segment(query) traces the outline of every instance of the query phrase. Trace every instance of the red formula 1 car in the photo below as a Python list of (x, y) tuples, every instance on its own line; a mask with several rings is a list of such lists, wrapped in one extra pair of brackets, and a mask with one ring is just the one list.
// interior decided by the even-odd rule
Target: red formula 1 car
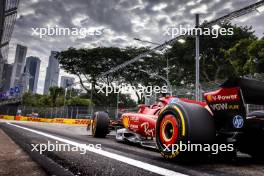
[(160, 98), (158, 102), (150, 106), (140, 105), (137, 113), (124, 113), (119, 121), (112, 123), (111, 124), (107, 112), (96, 112), (93, 117), (92, 128), (92, 133), (94, 137), (105, 137), (114, 126), (122, 126), (116, 132), (116, 141), (126, 141), (143, 144), (145, 142), (151, 141), (155, 143), (162, 156), (166, 158), (174, 158), (187, 152), (181, 152), (178, 147), (176, 151), (173, 147), (177, 144), (183, 143), (188, 144), (231, 144), (234, 148), (233, 152), (240, 151), (258, 157), (263, 156), (264, 152), (264, 111), (247, 112), (246, 104), (251, 104), (264, 105), (264, 82), (254, 80), (238, 78), (234, 78), (228, 80), (222, 84), (218, 90), (204, 94), (205, 102), (199, 102), (183, 98), (179, 98), (170, 96)]

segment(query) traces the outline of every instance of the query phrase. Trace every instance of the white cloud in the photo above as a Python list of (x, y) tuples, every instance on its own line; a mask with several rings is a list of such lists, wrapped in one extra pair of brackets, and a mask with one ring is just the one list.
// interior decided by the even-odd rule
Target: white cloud
[(208, 7), (207, 9), (207, 5), (203, 4), (195, 8), (191, 9), (190, 13), (193, 14), (202, 14), (207, 13)]
[(153, 6), (152, 10), (153, 9), (155, 11), (160, 11), (167, 7), (167, 4), (163, 3), (160, 3), (160, 4)]

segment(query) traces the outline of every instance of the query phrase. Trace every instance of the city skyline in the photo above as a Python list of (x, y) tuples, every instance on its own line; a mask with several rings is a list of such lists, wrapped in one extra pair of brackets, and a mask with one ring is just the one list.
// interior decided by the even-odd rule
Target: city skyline
[[(24, 46), (17, 43), (15, 59), (13, 63), (9, 63), (7, 62), (3, 64), (2, 80), (1, 91), (4, 92), (8, 91), (12, 88), (19, 86), (23, 86), (23, 92), (37, 93), (39, 74), (40, 70), (41, 62), (40, 58), (33, 56), (27, 56), (27, 50), (28, 50), (27, 46)], [(49, 87), (54, 86), (59, 86), (59, 82), (61, 87), (67, 87), (64, 85), (67, 81), (73, 84), (75, 79), (72, 77), (67, 76), (63, 76), (59, 77), (60, 67), (59, 69), (59, 64), (55, 56), (57, 52), (56, 51), (52, 51), (49, 59), (50, 63), (46, 69), (50, 71), (45, 72), (50, 74), (44, 76), (47, 77), (47, 82), (51, 82), (47, 85), (46, 92), (43, 92), (43, 94), (48, 93)]]

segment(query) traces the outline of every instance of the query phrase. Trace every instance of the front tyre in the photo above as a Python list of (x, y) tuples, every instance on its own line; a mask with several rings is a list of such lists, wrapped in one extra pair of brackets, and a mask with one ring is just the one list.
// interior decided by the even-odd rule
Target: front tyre
[(215, 135), (214, 121), (212, 117), (208, 111), (203, 107), (199, 105), (182, 102), (177, 102), (179, 103), (169, 105), (162, 109), (157, 120), (156, 127), (156, 143), (159, 150), (162, 156), (167, 159), (171, 159), (182, 156), (189, 152), (184, 152), (180, 150), (180, 145), (185, 144), (209, 144), (214, 141)]
[(109, 124), (110, 122), (109, 118), (108, 113), (101, 111), (97, 112), (96, 112), (93, 117), (92, 126), (92, 133), (93, 137), (104, 138), (109, 132)]

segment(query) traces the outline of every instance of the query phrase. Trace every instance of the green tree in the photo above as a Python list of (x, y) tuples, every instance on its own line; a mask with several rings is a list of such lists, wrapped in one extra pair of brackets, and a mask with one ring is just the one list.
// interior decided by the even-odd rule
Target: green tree
[[(230, 76), (230, 73), (233, 73), (233, 67), (231, 63), (230, 64), (230, 59), (225, 57), (225, 52), (222, 52), (228, 50), (233, 47), (239, 42), (244, 39), (247, 40), (256, 40), (256, 36), (254, 35), (254, 31), (252, 31), (252, 27), (240, 27), (227, 23), (220, 26), (223, 28), (233, 28), (234, 34), (232, 35), (220, 35), (216, 38), (212, 38), (212, 36), (200, 36), (200, 62), (201, 82), (218, 82), (218, 80), (224, 79)], [(170, 76), (172, 84), (179, 86), (182, 81), (186, 84), (195, 82), (195, 38), (191, 37), (187, 37), (184, 44), (177, 42), (173, 45), (173, 47), (168, 54), (170, 59)]]
[(253, 40), (247, 39), (242, 39), (233, 47), (225, 51), (225, 58), (229, 60), (233, 68), (233, 72), (231, 71), (230, 70), (230, 75), (242, 76), (245, 75), (249, 74), (255, 71), (254, 67), (254, 63), (252, 58), (250, 56), (248, 50), (249, 46), (253, 43)]
[(64, 89), (60, 87), (50, 87), (49, 89), (49, 93), (51, 100), (51, 106), (55, 107), (56, 106), (62, 104), (63, 101), (59, 101), (59, 97), (63, 97), (64, 95)]
[(248, 47), (248, 51), (251, 59), (255, 64), (255, 71), (258, 73), (264, 73), (264, 36), (262, 39), (255, 41)]
[(51, 101), (50, 96), (46, 95), (41, 95), (38, 100), (38, 106), (41, 107), (51, 107), (51, 103), (52, 105)]
[(31, 93), (26, 93), (24, 94), (23, 95), (22, 100), (22, 104), (28, 106), (37, 106), (38, 105), (38, 101), (36, 95), (35, 95)]
[[(153, 58), (145, 58), (144, 62), (139, 62), (129, 66), (124, 69), (101, 78), (101, 74), (122, 63), (131, 59), (144, 52), (148, 51), (148, 48), (133, 48), (129, 47), (124, 49), (109, 47), (111, 48), (105, 48), (97, 47), (99, 48), (87, 49), (80, 49), (70, 48), (58, 54), (57, 57), (62, 67), (69, 73), (77, 75), (80, 81), (81, 86), (86, 90), (88, 94), (94, 96), (92, 99), (98, 102), (101, 104), (105, 102), (110, 105), (111, 97), (100, 94), (101, 95), (97, 94), (97, 87), (106, 85), (109, 86), (114, 87), (114, 83), (118, 82), (118, 84), (124, 83), (129, 84), (136, 87), (140, 84), (143, 85), (150, 85), (155, 83), (160, 84), (160, 81), (150, 78), (150, 76), (145, 73), (140, 71), (141, 69), (144, 70), (159, 72), (164, 71), (161, 62), (161, 60), (158, 54), (153, 54)], [(141, 102), (143, 97), (136, 92), (135, 92)], [(91, 84), (92, 86), (90, 89), (85, 82)]]
[(86, 99), (78, 97), (74, 97), (68, 100), (67, 101), (67, 105), (75, 105), (84, 106), (88, 106), (92, 105), (92, 104), (90, 99)]

